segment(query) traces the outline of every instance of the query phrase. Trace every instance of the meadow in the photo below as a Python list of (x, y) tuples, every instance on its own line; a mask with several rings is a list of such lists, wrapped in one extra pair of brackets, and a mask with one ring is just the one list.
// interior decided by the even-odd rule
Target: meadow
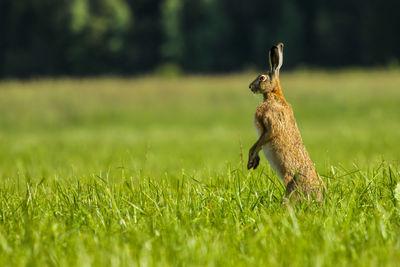
[(329, 191), (322, 205), (310, 202), (283, 206), (284, 187), (263, 156), (257, 171), (246, 170), (248, 150), (258, 137), (253, 125), (253, 114), (262, 97), (251, 94), (248, 85), (258, 73), (247, 73), (217, 76), (188, 76), (173, 78), (150, 76), (131, 78), (104, 77), (79, 79), (75, 78), (11, 80), (0, 81), (0, 266), (354, 266), (395, 266), (400, 262), (400, 119), (400, 70), (355, 70), (281, 72), (281, 82), (286, 99), (291, 103), (306, 147)]

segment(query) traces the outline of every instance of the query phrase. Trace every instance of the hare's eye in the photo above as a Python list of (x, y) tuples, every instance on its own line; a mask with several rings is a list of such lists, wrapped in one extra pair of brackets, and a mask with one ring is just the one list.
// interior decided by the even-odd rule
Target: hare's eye
[(266, 80), (266, 76), (265, 75), (261, 75), (260, 78), (261, 81), (265, 81)]

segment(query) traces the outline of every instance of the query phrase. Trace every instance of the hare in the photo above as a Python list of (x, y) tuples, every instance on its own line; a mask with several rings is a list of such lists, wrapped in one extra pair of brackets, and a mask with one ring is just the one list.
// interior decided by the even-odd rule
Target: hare
[(255, 118), (255, 125), (259, 134), (259, 138), (249, 151), (248, 169), (256, 169), (260, 162), (259, 151), (263, 149), (265, 156), (274, 170), (283, 181), (286, 187), (286, 197), (289, 198), (293, 195), (295, 199), (299, 199), (299, 194), (302, 194), (308, 198), (315, 198), (322, 203), (322, 192), (325, 185), (317, 173), (303, 142), (291, 107), (284, 98), (280, 84), (279, 77), (279, 72), (283, 62), (283, 43), (277, 45), (272, 47), (269, 52), (270, 69), (267, 73), (261, 74), (248, 86), (253, 93), (263, 94), (264, 100), (256, 109)]

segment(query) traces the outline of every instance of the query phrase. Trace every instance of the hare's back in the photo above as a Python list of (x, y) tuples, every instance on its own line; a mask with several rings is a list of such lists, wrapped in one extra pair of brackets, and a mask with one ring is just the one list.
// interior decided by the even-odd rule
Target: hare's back
[[(296, 170), (304, 169), (303, 172), (306, 171), (308, 176), (315, 176), (310, 173), (316, 172), (306, 150), (296, 123), (291, 107), (287, 104), (286, 106), (277, 104), (278, 105), (270, 105), (268, 110), (266, 110), (264, 117), (269, 121), (271, 134), (268, 142), (263, 147), (263, 151), (271, 166), (277, 173), (282, 180), (285, 174), (291, 174)], [(308, 170), (311, 165), (312, 170)]]

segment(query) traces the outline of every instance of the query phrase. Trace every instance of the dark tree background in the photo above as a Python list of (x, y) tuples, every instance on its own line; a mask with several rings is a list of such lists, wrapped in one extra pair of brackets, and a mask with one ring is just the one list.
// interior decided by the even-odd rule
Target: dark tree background
[(43, 75), (139, 74), (151, 71), (166, 63), (181, 67), (186, 72), (201, 72), (206, 73), (236, 71), (251, 67), (261, 68), (265, 66), (267, 51), (272, 44), (281, 41), (285, 43), (286, 67), (291, 68), (298, 66), (332, 67), (353, 66), (379, 66), (398, 63), (400, 55), (400, 0), (338, 0), (334, 1), (316, 0), (245, 1), (241, 0), (35, 0), (0, 0), (0, 77), (25, 77)]

